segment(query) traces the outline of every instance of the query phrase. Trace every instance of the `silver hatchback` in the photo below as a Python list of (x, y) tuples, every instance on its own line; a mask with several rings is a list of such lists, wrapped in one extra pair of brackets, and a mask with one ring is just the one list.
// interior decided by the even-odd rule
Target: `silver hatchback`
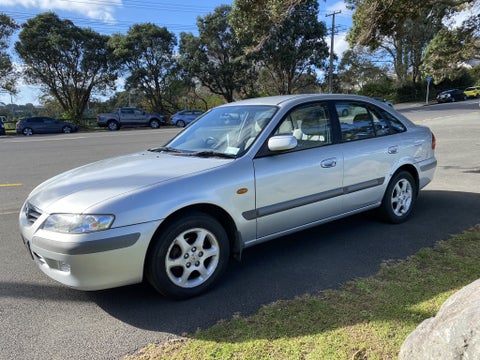
[[(403, 222), (411, 215), (419, 191), (432, 180), (437, 162), (434, 155), (435, 139), (428, 127), (416, 125), (387, 105), (366, 97), (343, 95), (292, 95), (252, 99), (228, 104), (212, 109), (163, 146), (137, 153), (101, 161), (63, 173), (41, 184), (30, 193), (19, 214), (21, 235), (33, 259), (44, 273), (67, 286), (83, 290), (96, 290), (136, 283), (146, 279), (160, 293), (173, 298), (188, 298), (204, 292), (219, 280), (231, 257), (240, 258), (243, 249), (265, 241), (377, 207), (386, 220), (393, 223)], [(340, 110), (348, 107), (348, 114)]]

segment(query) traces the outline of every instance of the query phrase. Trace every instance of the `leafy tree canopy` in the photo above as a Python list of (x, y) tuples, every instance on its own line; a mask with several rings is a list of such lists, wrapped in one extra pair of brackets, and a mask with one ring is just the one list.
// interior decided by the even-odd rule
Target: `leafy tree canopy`
[(302, 91), (306, 87), (304, 74), (312, 75), (310, 79), (315, 81), (315, 74), (317, 69), (325, 68), (325, 61), (328, 57), (329, 51), (325, 38), (327, 33), (325, 23), (318, 21), (318, 0), (307, 0), (302, 2), (290, 9), (290, 13), (283, 21), (272, 26), (262, 46), (257, 51), (259, 62), (267, 68), (276, 86), (276, 92), (280, 94), (289, 94)]
[(10, 37), (17, 28), (18, 30), (18, 25), (8, 16), (0, 12), (0, 90), (4, 90), (12, 94), (16, 94), (15, 84), (17, 76), (16, 72), (14, 70), (12, 62), (9, 54), (8, 53), (8, 48), (9, 46), (8, 41)]
[(126, 89), (130, 91), (140, 91), (144, 96), (148, 104), (149, 110), (161, 113), (169, 112), (172, 101), (167, 95), (169, 86), (175, 81), (176, 62), (174, 58), (174, 48), (177, 44), (177, 40), (174, 34), (168, 31), (166, 27), (160, 27), (152, 23), (134, 24), (129, 30), (126, 35), (117, 34), (111, 37), (110, 46), (115, 49), (114, 53), (121, 61), (125, 70), (128, 74), (126, 81)]
[(197, 19), (198, 37), (188, 33), (181, 33), (180, 50), (182, 67), (191, 78), (196, 78), (213, 93), (221, 96), (228, 102), (234, 101), (236, 94), (244, 92), (250, 78), (256, 78), (256, 74), (252, 66), (252, 62), (243, 51), (247, 43), (239, 41), (234, 35), (230, 26), (229, 15), (232, 7), (225, 5), (216, 8), (213, 13)]
[(62, 108), (68, 115), (77, 118), (81, 117), (88, 104), (92, 92), (102, 92), (109, 88), (113, 88), (117, 75), (118, 64), (107, 46), (108, 36), (101, 35), (90, 29), (85, 29), (75, 26), (70, 20), (61, 20), (56, 14), (49, 12), (38, 15), (24, 23), (15, 46), (16, 51), (25, 64), (24, 74), (27, 81), (33, 84), (38, 84), (43, 87), (43, 91), (56, 99)]
[(349, 7), (355, 11), (353, 17), (353, 25), (349, 37), (351, 44), (358, 44), (364, 46), (368, 46), (374, 49), (381, 43), (384, 37), (395, 37), (396, 32), (409, 20), (417, 20), (421, 19), (426, 15), (430, 17), (434, 17), (441, 22), (443, 17), (455, 12), (463, 9), (474, 4), (476, 0), (401, 0), (389, 1), (367, 0), (345, 0)]
[(238, 39), (243, 42), (247, 41), (251, 42), (251, 49), (259, 49), (269, 37), (271, 28), (278, 26), (284, 22), (286, 18), (290, 17), (291, 10), (295, 7), (307, 2), (307, 0), (234, 0), (233, 9), (230, 15), (230, 23), (235, 34)]

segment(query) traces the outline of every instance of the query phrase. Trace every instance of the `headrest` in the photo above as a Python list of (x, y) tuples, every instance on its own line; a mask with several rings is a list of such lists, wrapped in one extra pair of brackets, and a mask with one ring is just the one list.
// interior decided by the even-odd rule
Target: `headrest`
[(358, 113), (360, 114), (356, 114), (353, 119), (353, 122), (370, 121), (371, 119), (369, 114), (367, 113)]
[(320, 122), (318, 117), (314, 117), (316, 118), (307, 118), (302, 121), (301, 126), (301, 130), (303, 134), (309, 135), (313, 135), (324, 134), (325, 130), (325, 123), (324, 121)]

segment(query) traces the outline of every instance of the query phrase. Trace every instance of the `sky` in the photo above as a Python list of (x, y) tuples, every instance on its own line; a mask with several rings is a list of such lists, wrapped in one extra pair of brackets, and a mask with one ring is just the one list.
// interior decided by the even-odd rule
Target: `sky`
[[(178, 40), (180, 32), (189, 32), (197, 35), (196, 20), (198, 16), (204, 16), (213, 12), (216, 7), (225, 4), (229, 5), (233, 4), (233, 0), (178, 0), (174, 1), (138, 0), (0, 0), (0, 13), (4, 13), (12, 18), (20, 25), (38, 14), (49, 11), (55, 12), (62, 19), (70, 19), (76, 26), (90, 28), (101, 34), (110, 35), (116, 33), (126, 34), (128, 30), (133, 24), (150, 22), (163, 27), (176, 34)], [(344, 38), (351, 24), (351, 13), (345, 7), (343, 0), (319, 0), (319, 20), (325, 22), (330, 33), (332, 22), (332, 16), (325, 16), (340, 11), (342, 12), (335, 15), (335, 25), (334, 52), (339, 55), (349, 48)], [(7, 104), (24, 104), (28, 103), (39, 104), (38, 97), (40, 93), (36, 88), (22, 83), (18, 86), (19, 94), (12, 96), (0, 93), (0, 102)], [(12, 49), (16, 38), (11, 37)], [(330, 37), (326, 41), (330, 46)], [(14, 55), (13, 62), (18, 60)]]

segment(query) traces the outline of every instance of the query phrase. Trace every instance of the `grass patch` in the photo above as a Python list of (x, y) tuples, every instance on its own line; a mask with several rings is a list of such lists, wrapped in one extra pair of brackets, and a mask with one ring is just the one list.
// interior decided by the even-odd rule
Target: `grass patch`
[(361, 360), (366, 359), (397, 359), (401, 345), (407, 336), (424, 320), (435, 315), (445, 300), (452, 294), (480, 277), (480, 224), (472, 229), (445, 241), (438, 242), (435, 248), (426, 248), (405, 260), (393, 263), (385, 262), (375, 276), (360, 279), (346, 283), (341, 289), (324, 291), (317, 296), (305, 295), (290, 301), (279, 301), (264, 307), (255, 315), (243, 318), (235, 315), (231, 320), (221, 322), (206, 330), (200, 330), (186, 338), (174, 340), (158, 346), (150, 345), (126, 360), (165, 359), (343, 359)]

